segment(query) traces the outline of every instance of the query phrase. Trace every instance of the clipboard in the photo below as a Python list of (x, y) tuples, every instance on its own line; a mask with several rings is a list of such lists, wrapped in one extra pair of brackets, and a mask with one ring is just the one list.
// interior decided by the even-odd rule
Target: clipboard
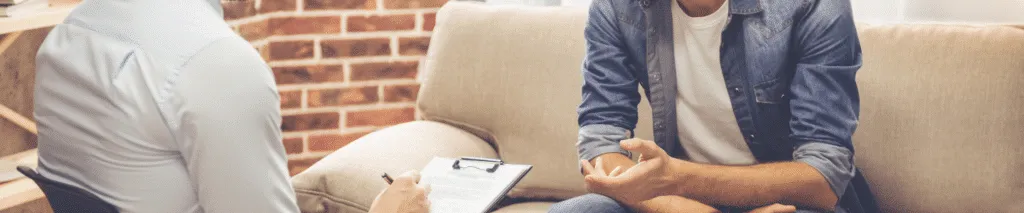
[(428, 198), (431, 202), (431, 213), (480, 213), (492, 211), (496, 206), (500, 202), (505, 198), (507, 193), (532, 169), (532, 165), (509, 164), (497, 159), (469, 157), (462, 157), (457, 159), (436, 157), (421, 171), (421, 183), (429, 184), (431, 188)]

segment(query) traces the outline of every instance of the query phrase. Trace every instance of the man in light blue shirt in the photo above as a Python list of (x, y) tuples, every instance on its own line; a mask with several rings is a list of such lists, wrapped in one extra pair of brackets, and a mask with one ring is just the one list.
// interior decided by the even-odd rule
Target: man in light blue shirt
[[(35, 116), (39, 129), (39, 171), (43, 176), (84, 189), (119, 208), (121, 212), (298, 212), (286, 167), (286, 157), (281, 143), (279, 97), (270, 69), (248, 42), (237, 36), (224, 21), (220, 2), (215, 0), (133, 1), (89, 0), (80, 4), (63, 23), (54, 27), (42, 45), (37, 56), (37, 86), (35, 96)], [(423, 188), (416, 186), (417, 175), (411, 173), (397, 178), (396, 184), (382, 194), (371, 212), (425, 212), (428, 205)]]

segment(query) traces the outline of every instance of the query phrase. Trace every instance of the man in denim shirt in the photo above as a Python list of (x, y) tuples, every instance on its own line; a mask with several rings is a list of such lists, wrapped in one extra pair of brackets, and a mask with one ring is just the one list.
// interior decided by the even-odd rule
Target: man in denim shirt
[[(579, 108), (579, 152), (588, 190), (594, 193), (567, 200), (552, 207), (551, 212), (724, 212), (753, 210), (759, 212), (879, 212), (866, 182), (854, 166), (852, 135), (857, 124), (859, 105), (855, 74), (861, 65), (861, 52), (848, 0), (595, 0), (591, 6), (585, 32), (587, 51), (582, 70), (585, 83), (582, 89), (583, 100)], [(642, 87), (652, 106), (655, 136), (652, 141), (632, 138), (637, 119), (637, 105), (641, 98), (638, 87)], [(633, 163), (631, 152), (641, 154), (641, 164)]]

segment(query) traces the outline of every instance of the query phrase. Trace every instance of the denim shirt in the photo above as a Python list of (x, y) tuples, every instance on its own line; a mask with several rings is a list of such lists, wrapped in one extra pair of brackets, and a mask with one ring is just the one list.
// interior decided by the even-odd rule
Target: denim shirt
[[(866, 183), (853, 166), (852, 135), (858, 122), (859, 98), (855, 78), (856, 71), (861, 67), (861, 51), (848, 0), (730, 0), (728, 24), (722, 33), (721, 62), (724, 79), (740, 131), (754, 156), (761, 162), (797, 160), (808, 164), (821, 172), (839, 199), (838, 212), (874, 212), (877, 207)], [(584, 82), (578, 120), (580, 127), (578, 146), (580, 158), (589, 160), (602, 154), (614, 152), (631, 155), (618, 146), (618, 141), (631, 137), (637, 122), (637, 105), (640, 100), (639, 87), (643, 88), (652, 108), (654, 141), (673, 156), (685, 157), (678, 141), (675, 105), (676, 87), (671, 14), (672, 0), (595, 0), (591, 6), (585, 33), (587, 51), (582, 70)]]

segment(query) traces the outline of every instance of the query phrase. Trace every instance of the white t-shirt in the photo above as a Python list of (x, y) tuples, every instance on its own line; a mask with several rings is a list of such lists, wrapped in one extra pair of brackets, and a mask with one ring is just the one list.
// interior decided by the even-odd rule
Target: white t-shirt
[(720, 58), (720, 48), (722, 41), (722, 32), (726, 26), (728, 17), (728, 0), (713, 14), (702, 17), (691, 17), (682, 10), (677, 1), (672, 0), (672, 13), (675, 65), (677, 81), (676, 105), (679, 141), (692, 161), (704, 163), (727, 165), (749, 165), (757, 162), (750, 151), (739, 129), (724, 80)]

